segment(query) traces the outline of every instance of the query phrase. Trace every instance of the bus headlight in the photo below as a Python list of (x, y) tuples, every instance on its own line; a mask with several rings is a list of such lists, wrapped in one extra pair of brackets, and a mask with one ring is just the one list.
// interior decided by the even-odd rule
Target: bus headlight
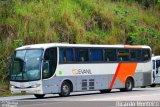
[(32, 85), (31, 88), (36, 88), (41, 86), (41, 84), (34, 84), (36, 85)]
[(10, 85), (10, 88), (15, 88), (15, 86), (14, 85)]

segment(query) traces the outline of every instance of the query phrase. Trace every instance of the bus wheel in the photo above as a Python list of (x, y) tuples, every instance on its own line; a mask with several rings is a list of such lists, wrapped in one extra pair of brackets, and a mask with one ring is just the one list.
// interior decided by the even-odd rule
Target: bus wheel
[(64, 81), (61, 86), (61, 93), (59, 95), (63, 97), (66, 97), (70, 95), (71, 90), (71, 86), (68, 82)]
[(120, 89), (121, 92), (128, 91), (132, 91), (133, 87), (134, 87), (134, 83), (132, 79), (133, 78), (127, 78), (125, 85), (125, 88)]
[(152, 84), (149, 86), (154, 87), (156, 86), (156, 84)]
[(125, 91), (132, 91), (132, 90), (134, 86), (133, 80), (131, 78), (127, 78), (125, 85)]
[(35, 97), (40, 99), (43, 98), (44, 98), (45, 94), (34, 94)]
[(146, 86), (141, 86), (141, 88), (146, 88)]
[(111, 92), (111, 89), (108, 89), (104, 90), (100, 90), (101, 93), (107, 93)]

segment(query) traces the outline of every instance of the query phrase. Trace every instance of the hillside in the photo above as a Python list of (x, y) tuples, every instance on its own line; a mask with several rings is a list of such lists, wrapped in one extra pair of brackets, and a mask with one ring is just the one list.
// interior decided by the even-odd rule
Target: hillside
[(115, 2), (118, 0), (6, 0), (2, 0), (0, 5), (2, 8), (1, 12), (0, 31), (0, 78), (5, 81), (6, 77), (6, 67), (7, 60), (13, 53), (15, 48), (22, 45), (37, 43), (62, 42), (77, 43), (103, 44), (123, 44), (148, 45), (152, 47), (154, 54), (160, 54), (160, 13), (158, 5), (150, 6), (144, 6), (138, 2)]

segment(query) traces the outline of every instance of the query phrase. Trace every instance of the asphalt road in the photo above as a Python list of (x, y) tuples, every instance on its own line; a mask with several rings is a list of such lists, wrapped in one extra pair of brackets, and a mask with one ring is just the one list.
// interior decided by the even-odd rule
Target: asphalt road
[(160, 88), (135, 88), (133, 91), (129, 92), (121, 92), (118, 90), (111, 90), (113, 91), (109, 93), (101, 94), (99, 91), (83, 92), (72, 93), (71, 96), (67, 97), (59, 97), (57, 93), (53, 95), (51, 94), (44, 97), (46, 98), (42, 99), (36, 99), (34, 96), (30, 95), (23, 96), (5, 97), (0, 97), (0, 107), (2, 106), (3, 107), (109, 107), (107, 106), (114, 107), (122, 106), (133, 107), (139, 107), (137, 106), (146, 107), (156, 107), (156, 106), (160, 107)]

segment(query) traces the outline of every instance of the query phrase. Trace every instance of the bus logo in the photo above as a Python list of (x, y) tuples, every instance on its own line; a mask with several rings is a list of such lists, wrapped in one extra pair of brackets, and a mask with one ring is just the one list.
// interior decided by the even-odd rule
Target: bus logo
[(72, 71), (73, 75), (82, 74), (82, 75), (87, 74), (92, 74), (91, 69), (73, 69)]
[(72, 71), (73, 75), (77, 75), (78, 73), (78, 69), (73, 69)]

